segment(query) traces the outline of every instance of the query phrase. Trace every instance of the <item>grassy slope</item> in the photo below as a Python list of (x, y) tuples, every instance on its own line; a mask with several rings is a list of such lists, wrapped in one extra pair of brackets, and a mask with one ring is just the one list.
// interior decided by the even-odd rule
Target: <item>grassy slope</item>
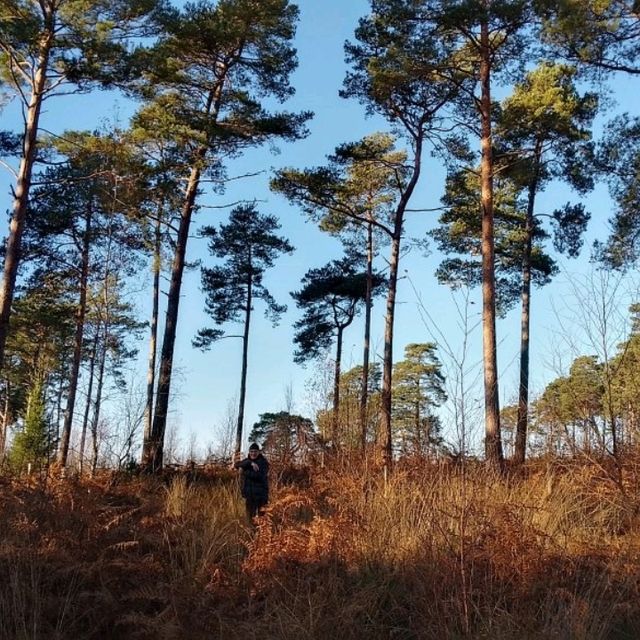
[(398, 471), (387, 485), (353, 467), (346, 471), (316, 470), (310, 483), (276, 484), (269, 510), (254, 530), (245, 521), (233, 475), (220, 468), (194, 483), (181, 476), (164, 481), (106, 476), (94, 480), (33, 482), (0, 479), (0, 639), (170, 638), (201, 639), (428, 639), (485, 638), (493, 640), (639, 638), (640, 626), (640, 463), (628, 460), (619, 483), (603, 467), (592, 464), (530, 468), (526, 478), (500, 479), (486, 476), (480, 468), (439, 467), (420, 460)]

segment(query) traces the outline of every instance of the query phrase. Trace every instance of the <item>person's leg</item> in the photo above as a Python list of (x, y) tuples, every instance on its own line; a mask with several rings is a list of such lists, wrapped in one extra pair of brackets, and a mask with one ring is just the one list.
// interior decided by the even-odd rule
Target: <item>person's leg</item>
[(258, 500), (256, 504), (256, 515), (263, 515), (263, 511), (265, 506), (266, 506), (267, 502), (266, 500)]
[(247, 517), (251, 520), (258, 514), (259, 506), (260, 506), (254, 499), (248, 498), (246, 500), (246, 507)]

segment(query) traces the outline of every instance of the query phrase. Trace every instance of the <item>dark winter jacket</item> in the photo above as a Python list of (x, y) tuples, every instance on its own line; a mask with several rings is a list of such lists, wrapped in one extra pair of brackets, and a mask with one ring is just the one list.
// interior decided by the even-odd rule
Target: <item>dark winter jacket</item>
[[(242, 469), (242, 496), (246, 499), (267, 504), (269, 495), (268, 476), (269, 463), (261, 453), (252, 461), (249, 457), (243, 460), (235, 463), (236, 468)], [(251, 464), (254, 461), (259, 467), (258, 471), (254, 471)]]

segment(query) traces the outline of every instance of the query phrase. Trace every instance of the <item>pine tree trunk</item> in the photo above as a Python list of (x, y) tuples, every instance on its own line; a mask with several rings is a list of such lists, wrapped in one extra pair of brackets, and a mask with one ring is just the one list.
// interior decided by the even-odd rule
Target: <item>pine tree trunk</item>
[(79, 471), (81, 476), (83, 474), (84, 464), (84, 455), (86, 440), (86, 435), (88, 426), (90, 409), (92, 398), (95, 369), (95, 363), (97, 352), (99, 334), (96, 328), (96, 335), (94, 341), (90, 358), (89, 375), (86, 404), (84, 413), (80, 445), (79, 454)]
[(72, 367), (68, 394), (60, 445), (58, 452), (57, 462), (62, 467), (66, 467), (70, 441), (71, 431), (74, 412), (82, 353), (86, 310), (87, 288), (89, 269), (89, 254), (91, 237), (92, 212), (90, 207), (86, 214), (86, 221), (82, 251), (80, 285), (80, 293), (76, 321), (76, 326)]
[(394, 225), (394, 231), (391, 241), (391, 254), (389, 262), (389, 275), (386, 307), (383, 364), (383, 376), (381, 394), (381, 431), (383, 436), (381, 449), (383, 468), (386, 477), (391, 470), (392, 464), (392, 378), (393, 356), (393, 337), (398, 270), (399, 266), (400, 248), (404, 219), (404, 214), (419, 178), (421, 167), (421, 156), (423, 140), (423, 134), (420, 129), (415, 140), (415, 150), (412, 175), (406, 188), (401, 197), (395, 212)]
[(518, 407), (514, 456), (514, 463), (521, 465), (525, 462), (528, 424), (529, 369), (530, 339), (530, 309), (531, 287), (531, 261), (534, 225), (534, 218), (535, 198), (537, 192), (541, 150), (539, 144), (536, 149), (534, 172), (529, 188), (527, 208), (527, 215), (525, 223), (525, 242), (522, 271), (521, 314), (520, 377)]
[[(362, 385), (361, 390), (359, 420), (360, 424), (361, 448), (363, 455), (366, 451), (367, 431), (367, 414), (369, 367), (371, 321), (372, 303), (373, 275), (373, 226), (370, 222), (367, 226), (367, 251), (366, 280), (365, 313), (364, 345), (363, 354)], [(368, 216), (371, 218), (371, 211)]]
[(36, 158), (38, 129), (42, 104), (47, 86), (47, 69), (54, 36), (53, 16), (45, 15), (45, 28), (28, 106), (26, 110), (22, 157), (20, 162), (14, 195), (14, 200), (9, 235), (6, 243), (2, 284), (0, 288), (0, 372), (3, 366), (5, 348), (20, 256), (22, 238), (26, 216), (33, 169)]
[[(397, 277), (399, 264), (400, 244), (400, 234), (394, 234), (391, 246), (391, 254), (389, 262), (389, 276), (386, 306), (384, 341), (383, 364), (383, 374), (381, 394), (381, 401), (382, 433), (384, 434), (382, 455), (383, 465), (386, 472), (390, 471), (392, 463), (392, 375), (393, 353), (393, 337), (395, 310), (395, 302), (397, 287)], [(403, 216), (396, 214), (396, 227), (402, 227), (402, 220), (398, 225), (398, 220)]]
[(344, 327), (339, 325), (337, 330), (336, 347), (336, 355), (334, 367), (334, 388), (333, 399), (332, 422), (332, 447), (335, 453), (338, 449), (339, 418), (340, 406), (340, 383), (343, 333)]
[(157, 333), (159, 310), (160, 278), (161, 266), (161, 217), (159, 212), (156, 222), (153, 261), (152, 271), (153, 277), (152, 312), (150, 326), (149, 353), (147, 375), (146, 403), (144, 417), (144, 433), (143, 442), (147, 442), (150, 437), (152, 428), (153, 406), (157, 344)]
[[(150, 472), (158, 472), (163, 466), (163, 446), (166, 426), (175, 342), (181, 289), (189, 230), (201, 175), (199, 162), (192, 167), (180, 220), (171, 274), (162, 347), (160, 357), (160, 366), (156, 396), (155, 408), (150, 436), (143, 446), (142, 466)], [(205, 152), (203, 148), (199, 155), (204, 156)]]
[(104, 376), (106, 360), (108, 338), (107, 333), (107, 328), (105, 325), (105, 333), (100, 355), (100, 364), (98, 370), (96, 393), (94, 404), (94, 410), (91, 425), (92, 444), (93, 448), (91, 466), (91, 476), (95, 475), (97, 464), (99, 448), (98, 434), (98, 430), (104, 382)]
[[(159, 472), (163, 464), (163, 450), (166, 427), (178, 315), (181, 288), (190, 226), (201, 177), (201, 169), (209, 147), (204, 146), (197, 149), (191, 168), (180, 219), (172, 266), (162, 346), (160, 357), (160, 364), (156, 395), (155, 407), (150, 435), (143, 445), (141, 466), (148, 472)], [(217, 121), (226, 69), (224, 70), (215, 87), (210, 93), (202, 115), (210, 118), (213, 122)]]
[(244, 422), (245, 401), (248, 363), (248, 355), (249, 335), (251, 314), (252, 298), (252, 276), (250, 276), (247, 285), (247, 292), (244, 327), (243, 338), (242, 364), (237, 426), (236, 435), (235, 454), (238, 455), (242, 447), (242, 437)]
[(496, 470), (501, 470), (503, 465), (503, 455), (501, 438), (497, 357), (495, 275), (494, 232), (492, 138), (490, 85), (491, 79), (491, 55), (488, 28), (486, 18), (481, 25), (481, 57), (480, 72), (481, 94), (480, 106), (481, 116), (481, 147), (482, 151), (481, 168), (482, 241), (483, 344), (484, 385), (485, 405), (485, 455), (488, 465)]

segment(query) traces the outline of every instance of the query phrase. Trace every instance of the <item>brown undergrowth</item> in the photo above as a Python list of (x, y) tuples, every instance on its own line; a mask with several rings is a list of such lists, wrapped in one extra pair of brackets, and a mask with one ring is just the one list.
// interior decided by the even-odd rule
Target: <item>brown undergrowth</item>
[(524, 473), (495, 478), (478, 466), (446, 466), (415, 459), (400, 465), (388, 483), (354, 463), (341, 469), (275, 469), (271, 505), (254, 527), (246, 521), (234, 474), (221, 468), (196, 477), (178, 474), (161, 479), (104, 474), (92, 480), (33, 480), (0, 478), (0, 639), (205, 639), (436, 639), (485, 638), (494, 640), (633, 639), (640, 636), (640, 465), (630, 457), (614, 474), (605, 465), (575, 461), (531, 464)]

